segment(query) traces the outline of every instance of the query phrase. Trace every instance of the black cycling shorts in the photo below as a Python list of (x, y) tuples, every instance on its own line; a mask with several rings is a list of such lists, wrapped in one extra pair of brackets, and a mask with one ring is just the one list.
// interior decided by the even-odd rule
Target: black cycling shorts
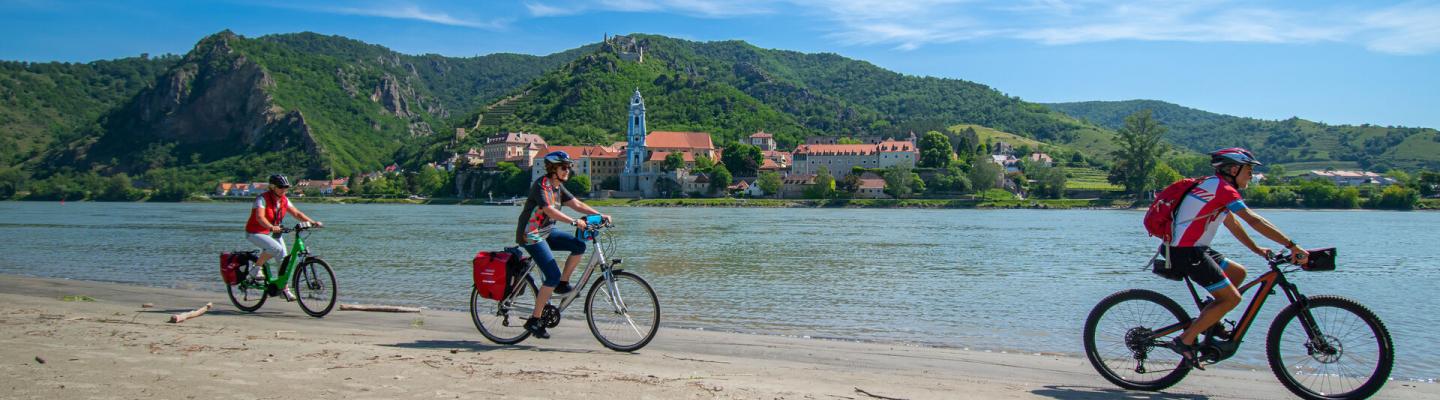
[(1211, 292), (1222, 289), (1231, 284), (1224, 272), (1228, 262), (1223, 255), (1206, 246), (1198, 247), (1171, 247), (1169, 257), (1173, 267), (1184, 273), (1192, 280)]

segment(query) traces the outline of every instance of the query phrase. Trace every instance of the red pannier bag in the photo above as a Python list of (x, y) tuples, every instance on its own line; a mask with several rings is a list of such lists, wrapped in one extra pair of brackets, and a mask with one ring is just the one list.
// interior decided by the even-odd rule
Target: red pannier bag
[(514, 256), (512, 253), (503, 251), (494, 252), (490, 251), (481, 251), (476, 254), (472, 262), (475, 288), (480, 296), (492, 300), (503, 300), (506, 295), (506, 288), (509, 281), (507, 268)]
[(243, 252), (228, 252), (220, 254), (220, 271), (222, 278), (226, 285), (233, 285), (239, 283), (240, 278), (238, 271), (245, 262), (248, 254)]

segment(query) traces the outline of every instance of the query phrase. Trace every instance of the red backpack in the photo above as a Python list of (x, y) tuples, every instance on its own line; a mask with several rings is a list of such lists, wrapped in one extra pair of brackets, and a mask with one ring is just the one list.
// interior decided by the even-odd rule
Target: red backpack
[(1158, 193), (1144, 216), (1144, 225), (1149, 235), (1162, 239), (1166, 244), (1172, 240), (1174, 222), (1180, 203), (1190, 191), (1203, 182), (1204, 178), (1186, 178), (1171, 184)]
[(479, 296), (493, 300), (503, 300), (506, 296), (506, 288), (509, 281), (507, 268), (514, 254), (504, 251), (495, 252), (487, 251), (479, 251), (472, 261), (474, 284)]

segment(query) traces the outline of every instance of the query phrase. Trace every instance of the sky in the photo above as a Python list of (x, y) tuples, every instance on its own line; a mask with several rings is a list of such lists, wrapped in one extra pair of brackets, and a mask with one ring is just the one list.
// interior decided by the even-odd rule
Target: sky
[(471, 1), (363, 0), (326, 2), (303, 0), (209, 1), (60, 1), (0, 0), (0, 60), (83, 62), (147, 54), (185, 53), (202, 37), (226, 29), (248, 37), (306, 31), (350, 37), (410, 54), (432, 53), (462, 57), (502, 52), (544, 55), (597, 42), (606, 34), (647, 33), (700, 41), (743, 40), (763, 48), (835, 53), (906, 74), (963, 79), (984, 84), (1007, 94), (1036, 102), (1155, 99), (1218, 113), (1267, 119), (1297, 117), (1328, 123), (1440, 127), (1440, 1), (1301, 1), (915, 0), (569, 0)]

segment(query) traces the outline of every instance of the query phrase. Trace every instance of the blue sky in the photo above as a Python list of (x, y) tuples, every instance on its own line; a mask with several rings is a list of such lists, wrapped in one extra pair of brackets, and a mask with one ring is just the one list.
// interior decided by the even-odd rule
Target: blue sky
[(403, 52), (469, 56), (501, 52), (546, 54), (599, 41), (603, 34), (645, 32), (695, 40), (744, 40), (761, 47), (812, 52), (833, 52), (903, 73), (969, 79), (1030, 101), (1049, 102), (1092, 100), (1158, 99), (1214, 112), (1271, 119), (1295, 116), (1330, 123), (1440, 127), (1440, 1), (1278, 1), (922, 0), (689, 0), (357, 1), (48, 1), (0, 0), (0, 59), (36, 61), (86, 61), (152, 53), (185, 53), (202, 37), (227, 28), (246, 36), (305, 31), (347, 36)]

